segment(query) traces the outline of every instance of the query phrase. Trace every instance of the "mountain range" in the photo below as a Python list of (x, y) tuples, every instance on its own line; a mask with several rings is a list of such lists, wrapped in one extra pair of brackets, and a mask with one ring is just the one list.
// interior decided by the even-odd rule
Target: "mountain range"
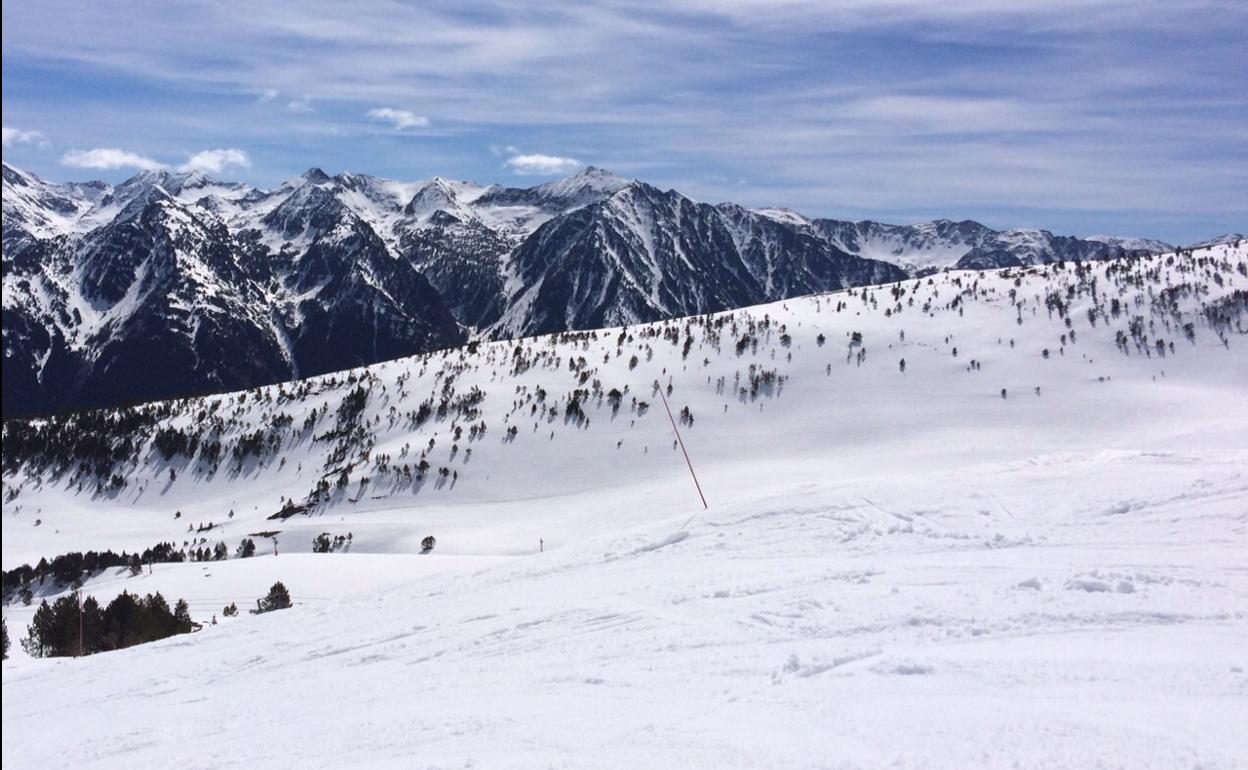
[(49, 182), (5, 163), (3, 167), (3, 416), (15, 417), (252, 387), (381, 361), (467, 342), (629, 324), (711, 312), (828, 290), (891, 281), (948, 267), (978, 269), (1171, 251), (1169, 243), (1099, 236), (1082, 239), (1033, 230), (996, 231), (976, 222), (941, 220), (908, 226), (808, 218), (786, 209), (751, 209), (731, 203), (713, 205), (590, 167), (568, 178), (522, 189), (437, 178), (413, 184), (346, 172), (333, 177), (316, 168), (269, 191), (214, 179), (198, 172), (145, 171), (119, 184)]

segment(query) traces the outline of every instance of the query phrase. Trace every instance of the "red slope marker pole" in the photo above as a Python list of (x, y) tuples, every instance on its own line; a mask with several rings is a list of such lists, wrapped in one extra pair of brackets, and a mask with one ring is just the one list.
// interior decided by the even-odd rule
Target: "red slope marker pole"
[(662, 387), (660, 387), (659, 392), (665, 406), (665, 408), (683, 454), (699, 495), (704, 506), (704, 510), (709, 508), (694, 471), (688, 454), (674, 419)]

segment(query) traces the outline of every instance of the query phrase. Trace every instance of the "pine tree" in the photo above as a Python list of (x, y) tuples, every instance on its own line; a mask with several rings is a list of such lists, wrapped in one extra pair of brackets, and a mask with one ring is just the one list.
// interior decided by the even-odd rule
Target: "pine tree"
[(191, 631), (193, 627), (193, 622), (189, 613), (189, 606), (185, 599), (179, 599), (175, 605), (174, 616), (175, 633), (187, 633)]
[(140, 603), (141, 607), (139, 630), (139, 643), (153, 641), (175, 633), (173, 615), (166, 600), (160, 592), (145, 597)]
[(3, 659), (7, 660), (8, 654), (10, 647), (10, 641), (7, 629), (7, 621), (0, 619), (0, 636), (2, 636), (3, 652)]
[(104, 611), (104, 630), (103, 649), (121, 649), (136, 643), (135, 632), (140, 614), (139, 603), (135, 596), (124, 591), (111, 601)]
[(88, 596), (83, 600), (81, 610), (82, 614), (81, 627), (83, 642), (83, 654), (91, 654), (102, 651), (104, 626), (103, 612), (98, 601), (92, 596)]
[(54, 617), (51, 607), (45, 598), (37, 609), (28, 628), (27, 637), (22, 640), (22, 646), (31, 657), (43, 657), (49, 654), (49, 644), (53, 635)]
[(270, 589), (267, 595), (262, 599), (258, 600), (257, 605), (257, 609), (252, 611), (255, 614), (263, 613), (288, 608), (292, 606), (290, 595), (284, 584), (278, 580)]

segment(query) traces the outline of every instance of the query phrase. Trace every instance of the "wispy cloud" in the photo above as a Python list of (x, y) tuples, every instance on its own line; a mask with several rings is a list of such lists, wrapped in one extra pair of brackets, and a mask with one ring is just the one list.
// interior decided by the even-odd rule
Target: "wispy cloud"
[(515, 173), (521, 175), (556, 175), (570, 173), (578, 169), (583, 165), (580, 161), (573, 158), (542, 154), (517, 154), (506, 159), (505, 164)]
[(932, 135), (953, 133), (972, 134), (1012, 132), (1032, 133), (1063, 128), (1068, 117), (1052, 106), (1036, 100), (1028, 102), (1009, 98), (892, 94), (865, 98), (843, 104), (843, 116), (874, 124), (885, 130)]
[(32, 144), (45, 147), (49, 145), (47, 137), (39, 131), (35, 130), (25, 130), (14, 127), (7, 126), (3, 126), (2, 131), (2, 143), (4, 148), (9, 148), (16, 145), (23, 144)]
[(251, 161), (247, 153), (240, 149), (234, 148), (220, 148), (201, 151), (194, 154), (183, 164), (179, 167), (179, 171), (201, 171), (213, 174), (219, 174), (230, 169), (247, 169), (251, 167)]
[(385, 107), (380, 107), (369, 110), (366, 115), (371, 120), (390, 123), (396, 131), (412, 128), (420, 128), (427, 127), (431, 124), (428, 118), (408, 110)]
[(287, 103), (286, 108), (289, 112), (303, 114), (307, 114), (317, 112), (312, 103), (312, 100), (309, 96), (305, 95), (289, 100)]
[(61, 157), (61, 164), (77, 168), (100, 170), (135, 169), (142, 170), (157, 170), (165, 168), (164, 164), (145, 156), (115, 148), (95, 148), (87, 150), (70, 150)]

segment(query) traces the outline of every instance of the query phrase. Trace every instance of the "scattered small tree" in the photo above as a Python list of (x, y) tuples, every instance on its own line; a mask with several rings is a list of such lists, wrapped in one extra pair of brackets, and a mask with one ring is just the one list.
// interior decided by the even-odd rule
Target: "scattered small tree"
[(257, 609), (252, 611), (253, 615), (288, 608), (292, 606), (291, 598), (287, 589), (279, 580), (270, 589), (267, 595), (261, 599), (257, 599)]

